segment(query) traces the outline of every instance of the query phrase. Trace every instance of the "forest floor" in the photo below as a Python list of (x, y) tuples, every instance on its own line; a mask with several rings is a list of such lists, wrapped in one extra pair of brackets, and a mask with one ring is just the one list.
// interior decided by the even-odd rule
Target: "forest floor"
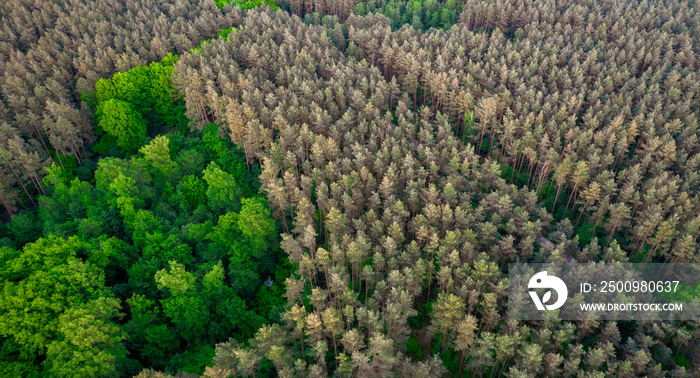
[(432, 336), (429, 331), (425, 328), (415, 332), (415, 337), (421, 350), (421, 356), (420, 360), (423, 361), (431, 357)]

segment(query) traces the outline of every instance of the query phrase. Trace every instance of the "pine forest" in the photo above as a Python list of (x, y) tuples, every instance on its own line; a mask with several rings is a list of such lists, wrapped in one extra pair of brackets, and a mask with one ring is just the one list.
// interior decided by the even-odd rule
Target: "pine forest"
[[(700, 264), (700, 8), (691, 0), (4, 0), (0, 9), (0, 377), (305, 377), (700, 377), (700, 321), (565, 321), (553, 313), (542, 321), (513, 320), (507, 316), (509, 264), (597, 262)], [(700, 285), (686, 294), (698, 301)]]

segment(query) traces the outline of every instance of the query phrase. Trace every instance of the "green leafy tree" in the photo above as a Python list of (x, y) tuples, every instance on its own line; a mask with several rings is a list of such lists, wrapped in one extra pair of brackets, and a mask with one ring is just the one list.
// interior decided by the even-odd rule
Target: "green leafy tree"
[(181, 195), (188, 207), (188, 209), (194, 209), (201, 204), (205, 204), (207, 200), (205, 183), (201, 179), (194, 175), (186, 175), (180, 182), (177, 187), (177, 193)]
[(91, 377), (116, 375), (120, 364), (127, 354), (122, 341), (126, 338), (126, 334), (111, 319), (120, 316), (119, 311), (120, 307), (118, 299), (101, 297), (82, 305), (73, 307), (60, 316), (58, 329), (61, 334), (58, 339), (50, 343), (48, 347), (46, 364), (53, 375), (67, 377)]
[[(142, 114), (152, 111), (153, 106), (153, 102), (150, 89), (151, 85), (151, 78), (149, 66), (137, 66), (127, 71), (116, 73), (111, 80), (117, 93), (113, 98), (127, 102)], [(98, 91), (98, 101), (100, 101), (100, 96)]]
[(118, 146), (123, 150), (129, 152), (134, 150), (140, 147), (146, 135), (146, 124), (140, 113), (134, 110), (132, 106), (127, 102), (114, 99), (110, 99), (99, 103), (97, 108), (98, 124), (108, 135), (114, 138)]
[(209, 202), (210, 208), (220, 211), (226, 209), (236, 210), (240, 209), (240, 196), (241, 190), (235, 178), (230, 174), (222, 170), (215, 162), (211, 162), (203, 172), (203, 177), (208, 185), (206, 194)]
[(0, 306), (5, 310), (0, 318), (0, 334), (5, 337), (12, 337), (25, 353), (43, 354), (50, 343), (58, 338), (61, 333), (59, 317), (74, 306), (79, 306), (93, 298), (98, 298), (107, 294), (104, 288), (104, 274), (98, 268), (75, 257), (79, 253), (84, 253), (91, 248), (89, 244), (82, 242), (75, 236), (65, 240), (52, 235), (26, 245), (21, 253), (7, 262), (8, 267), (3, 278)]
[(150, 84), (149, 93), (155, 114), (169, 127), (176, 127), (183, 132), (187, 125), (186, 119), (183, 114), (185, 110), (182, 101), (176, 100), (178, 96), (172, 85), (171, 78), (174, 64), (179, 60), (178, 56), (170, 53), (161, 60), (161, 62), (154, 62), (149, 65)]
[(174, 260), (169, 262), (169, 269), (162, 269), (156, 273), (155, 278), (159, 289), (167, 288), (172, 296), (176, 296), (184, 294), (191, 288), (194, 286), (195, 278), (192, 274), (186, 271), (185, 266)]
[(219, 136), (219, 129), (217, 125), (213, 123), (211, 123), (206, 126), (204, 130), (202, 139), (207, 149), (219, 155), (226, 151), (228, 147), (226, 141)]
[(126, 342), (130, 350), (137, 352), (141, 360), (156, 368), (163, 368), (168, 356), (174, 354), (178, 347), (178, 335), (171, 331), (165, 323), (165, 318), (155, 300), (148, 299), (143, 295), (137, 294), (126, 300), (130, 311), (131, 319), (124, 328), (129, 330), (129, 338)]
[(168, 176), (175, 170), (175, 163), (171, 160), (170, 151), (170, 140), (165, 136), (161, 135), (152, 140), (150, 143), (142, 147), (139, 151), (143, 155), (147, 165), (154, 168), (164, 176), (160, 181), (165, 181)]
[(275, 225), (274, 221), (271, 217), (270, 210), (268, 205), (264, 198), (260, 197), (255, 197), (251, 198), (242, 198), (242, 208), (238, 218), (238, 226), (242, 233), (250, 239), (254, 248), (263, 249), (267, 247), (275, 231)]

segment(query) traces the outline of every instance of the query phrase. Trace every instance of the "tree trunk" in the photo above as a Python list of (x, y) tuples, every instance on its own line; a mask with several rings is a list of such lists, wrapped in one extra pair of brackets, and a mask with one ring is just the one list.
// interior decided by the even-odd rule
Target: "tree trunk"
[(334, 333), (332, 333), (332, 335), (334, 346), (334, 354), (337, 361), (337, 345), (336, 338)]
[[(566, 206), (565, 208), (564, 215), (565, 215), (572, 198), (573, 196), (574, 198), (574, 204), (575, 202), (575, 194), (577, 193), (577, 189), (578, 185), (575, 185), (570, 196)], [(572, 212), (572, 217), (573, 215), (573, 210)]]
[(22, 182), (20, 178), (16, 173), (13, 167), (9, 164), (6, 166), (10, 167), (10, 170), (17, 182), (22, 188), (27, 196), (35, 207), (36, 205), (36, 204), (32, 197), (28, 192), (27, 188), (26, 187)]
[(10, 209), (4, 197), (0, 197), (1, 202), (2, 200), (3, 205), (6, 209), (11, 218), (14, 214), (13, 213)]
[(563, 183), (560, 183), (557, 188), (557, 192), (555, 198), (552, 209), (552, 213), (553, 215), (556, 207), (556, 204), (558, 200), (558, 197), (560, 193), (561, 188), (563, 185)]
[(609, 238), (608, 236), (608, 241), (607, 246), (609, 246), (611, 244), (612, 238), (616, 229), (618, 224), (616, 223), (615, 223), (612, 228), (611, 231)]
[(477, 147), (477, 155), (481, 150), (481, 146), (483, 142), (483, 138), (485, 133), (486, 128), (486, 124), (485, 120), (482, 124), (482, 129), (480, 133), (480, 137), (479, 144), (475, 147)]
[[(581, 218), (585, 212), (586, 209), (589, 202), (588, 200), (587, 200), (584, 205), (579, 216), (576, 221), (576, 224), (577, 226)], [(572, 214), (573, 216), (573, 213)]]

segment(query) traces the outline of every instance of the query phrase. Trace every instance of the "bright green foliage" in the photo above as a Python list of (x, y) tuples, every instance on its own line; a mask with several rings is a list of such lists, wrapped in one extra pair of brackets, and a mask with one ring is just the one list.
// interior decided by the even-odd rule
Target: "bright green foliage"
[(219, 217), (218, 223), (206, 237), (212, 243), (212, 247), (219, 253), (212, 256), (212, 258), (229, 255), (229, 278), (231, 287), (243, 297), (251, 297), (262, 282), (259, 271), (270, 262), (264, 252), (269, 245), (273, 245), (275, 241), (275, 227), (265, 201), (260, 198), (242, 198), (243, 205), (241, 213), (230, 212)]
[(146, 135), (146, 124), (140, 113), (139, 113), (127, 102), (114, 99), (110, 99), (99, 103), (97, 107), (98, 123), (101, 128), (110, 136), (114, 138), (117, 144), (122, 150), (130, 152), (140, 147)]
[(126, 334), (111, 319), (119, 316), (120, 305), (118, 299), (101, 297), (83, 305), (72, 308), (59, 317), (59, 332), (63, 335), (58, 340), (51, 342), (48, 348), (46, 364), (53, 375), (67, 377), (86, 377), (109, 376), (117, 373), (120, 362), (126, 357), (126, 351), (121, 341), (126, 338)]
[(158, 130), (164, 126), (176, 128), (183, 130), (187, 127), (184, 121), (184, 105), (178, 100), (170, 79), (174, 64), (178, 61), (179, 57), (168, 54), (159, 62), (154, 62), (147, 66), (138, 66), (126, 72), (117, 73), (110, 79), (101, 79), (95, 84), (98, 114), (101, 104), (114, 99), (128, 103), (133, 110), (139, 113), (146, 123), (148, 130)]
[(203, 280), (203, 284), (206, 289), (215, 289), (221, 287), (224, 283), (224, 270), (223, 265), (220, 260), (212, 269), (210, 272), (205, 275)]
[[(243, 342), (269, 319), (278, 319), (285, 298), (280, 283), (269, 290), (261, 284), (265, 278), (274, 276), (278, 258), (276, 226), (266, 202), (259, 195), (259, 166), (247, 167), (243, 152), (212, 124), (201, 133), (187, 133), (184, 105), (173, 89), (170, 79), (177, 56), (170, 55), (160, 61), (98, 81), (93, 100), (101, 143), (92, 150), (111, 154), (96, 161), (83, 157), (79, 178), (57, 165), (47, 168), (42, 180), (47, 195), (38, 197), (38, 209), (17, 214), (0, 232), (0, 377), (49, 376), (133, 376), (145, 366), (174, 373), (180, 370), (202, 375), (204, 365), (211, 363), (215, 344), (233, 337)], [(157, 136), (159, 131), (175, 127), (184, 132)], [(281, 283), (291, 272), (276, 277)], [(234, 29), (223, 30), (224, 39)], [(251, 197), (241, 206), (241, 196)]]
[(184, 112), (184, 106), (180, 101), (176, 101), (177, 96), (172, 86), (170, 78), (172, 74), (173, 66), (179, 58), (175, 55), (168, 54), (161, 62), (154, 62), (149, 65), (150, 72), (150, 89), (149, 93), (152, 101), (155, 114), (169, 127), (176, 127), (181, 130), (185, 129), (187, 125), (183, 116)]
[(179, 336), (192, 342), (210, 339), (214, 337), (222, 337), (242, 327), (253, 329), (261, 324), (261, 319), (253, 313), (246, 310), (245, 302), (238, 297), (236, 292), (226, 285), (222, 261), (218, 262), (205, 274), (200, 283), (191, 273), (187, 272), (182, 264), (171, 261), (169, 270), (161, 270), (154, 276), (160, 288), (167, 288), (171, 295), (161, 300), (163, 314), (168, 318), (171, 325)]
[(17, 258), (20, 254), (20, 252), (11, 248), (7, 247), (0, 247), (0, 276), (3, 280), (12, 278), (13, 274), (12, 266), (9, 265), (9, 261), (10, 262)]
[(240, 208), (240, 199), (241, 191), (239, 185), (232, 175), (222, 170), (215, 162), (211, 162), (203, 172), (203, 178), (208, 185), (206, 194), (208, 199), (210, 208), (214, 210), (218, 210), (229, 209), (236, 210)]
[(170, 140), (165, 136), (161, 135), (156, 137), (153, 141), (141, 148), (139, 152), (143, 154), (146, 165), (154, 168), (159, 172), (167, 176), (173, 172), (175, 165), (170, 156)]
[(462, 10), (463, 2), (456, 0), (448, 0), (444, 1), (432, 0), (374, 0), (372, 1), (358, 3), (355, 7), (353, 14), (360, 16), (364, 16), (370, 13), (381, 13), (390, 19), (393, 31), (401, 28), (404, 24), (408, 24), (419, 30), (426, 30), (431, 28), (442, 29), (448, 29), (453, 25), (459, 21), (459, 16)]
[(240, 237), (240, 232), (238, 225), (239, 214), (234, 212), (229, 212), (219, 217), (217, 224), (206, 236), (212, 243), (212, 247), (218, 248), (227, 253), (232, 248), (234, 244)]
[(132, 178), (120, 173), (110, 185), (110, 191), (117, 196), (117, 206), (121, 212), (122, 215), (126, 217), (133, 215), (135, 211), (135, 206), (138, 206), (137, 202), (139, 202), (140, 197), (138, 197), (138, 190), (135, 184), (135, 180)]
[(235, 29), (234, 27), (230, 27), (225, 29), (220, 30), (217, 34), (218, 37), (221, 37), (226, 40), (227, 39), (229, 34)]
[(242, 195), (246, 197), (249, 197), (257, 195), (260, 188), (260, 182), (258, 177), (260, 174), (260, 168), (258, 165), (254, 165), (249, 171), (246, 165), (243, 149), (239, 148), (229, 148), (219, 155), (215, 162), (225, 171), (231, 173), (241, 185)]
[(111, 80), (116, 92), (114, 97), (107, 98), (98, 91), (95, 93), (99, 102), (103, 102), (109, 99), (114, 98), (127, 102), (136, 108), (150, 111), (152, 108), (152, 101), (149, 95), (150, 79), (149, 68), (145, 66), (138, 66), (126, 72), (116, 73)]
[(127, 160), (116, 158), (107, 157), (102, 159), (98, 162), (98, 168), (95, 172), (95, 188), (106, 193), (111, 193), (110, 188), (111, 183), (121, 174), (133, 178), (138, 186), (145, 186), (151, 182), (151, 178), (141, 160), (135, 159)]
[(178, 295), (161, 300), (164, 314), (170, 318), (172, 322), (179, 325), (179, 328), (186, 330), (186, 334), (180, 333), (184, 338), (192, 338), (193, 335), (202, 333), (203, 319), (207, 318), (208, 312), (205, 311), (201, 296), (195, 295)]
[(118, 92), (114, 82), (110, 79), (101, 78), (96, 82), (95, 87), (95, 97), (98, 102), (103, 102), (112, 99), (117, 98)]
[(147, 167), (144, 160), (140, 159), (133, 159), (128, 161), (120, 159), (106, 158), (99, 161), (97, 170), (95, 174), (96, 188), (100, 190), (105, 194), (110, 205), (119, 210), (122, 216), (129, 218), (151, 198), (152, 192), (149, 187), (152, 178), (146, 169)]
[(22, 253), (6, 261), (8, 267), (3, 273), (2, 293), (0, 297), (0, 307), (5, 310), (0, 320), (0, 334), (5, 337), (12, 337), (24, 352), (42, 354), (51, 341), (58, 338), (61, 331), (59, 317), (73, 306), (78, 306), (93, 298), (98, 298), (107, 294), (104, 288), (104, 274), (96, 267), (77, 258), (77, 253), (85, 253), (91, 248), (89, 244), (79, 241), (77, 237), (72, 237), (66, 240), (53, 236), (38, 240), (25, 246)]
[(251, 241), (251, 245), (255, 248), (260, 249), (265, 248), (269, 239), (274, 233), (275, 229), (274, 222), (270, 215), (270, 211), (266, 201), (260, 197), (246, 198), (242, 199), (242, 207), (238, 221), (238, 226), (242, 233), (248, 237)]
[[(231, 337), (244, 341), (268, 320), (258, 314), (276, 317), (284, 295), (278, 284), (274, 292), (262, 286), (263, 280), (274, 275), (277, 256), (276, 227), (265, 201), (258, 197), (258, 181), (246, 166), (242, 151), (220, 136), (214, 125), (202, 134), (156, 136), (129, 158), (102, 157), (86, 175), (93, 183), (72, 177), (56, 166), (49, 167), (43, 181), (47, 195), (39, 198), (39, 211), (21, 213), (5, 228), (12, 237), (10, 246), (19, 247), (28, 242), (22, 251), (7, 247), (0, 248), (1, 308), (5, 311), (0, 318), (0, 376), (90, 376), (135, 375), (144, 365), (174, 373), (181, 369), (201, 375), (204, 363), (210, 363), (214, 345)], [(101, 95), (117, 92), (114, 81), (102, 81)], [(129, 104), (121, 99), (104, 97), (99, 108), (114, 104)], [(257, 292), (275, 297), (262, 300), (250, 311)], [(116, 326), (117, 317), (130, 313), (127, 324)], [(245, 194), (252, 196), (241, 207), (241, 196)], [(123, 310), (110, 293), (125, 303)], [(132, 101), (147, 101), (135, 94)]]
[(157, 272), (155, 278), (159, 289), (167, 288), (171, 295), (175, 296), (183, 294), (193, 286), (195, 278), (192, 274), (186, 271), (184, 266), (176, 261), (169, 261), (170, 268), (168, 270), (164, 269)]
[(244, 10), (247, 10), (255, 8), (265, 4), (274, 8), (275, 9), (279, 9), (275, 4), (275, 0), (215, 0), (215, 2), (219, 8), (222, 8), (226, 5), (237, 6)]
[[(93, 186), (88, 182), (82, 181), (77, 178), (69, 180), (67, 175), (61, 174), (61, 169), (48, 168), (49, 173), (44, 179), (44, 183), (47, 190), (47, 196), (39, 198), (39, 215), (40, 221), (36, 223), (43, 227), (44, 234), (52, 234), (66, 236), (77, 234), (86, 238), (93, 238), (117, 227), (116, 209), (112, 210), (105, 206), (104, 199), (99, 198)], [(106, 189), (110, 188), (108, 183), (104, 183)], [(120, 170), (111, 174), (124, 172)]]

